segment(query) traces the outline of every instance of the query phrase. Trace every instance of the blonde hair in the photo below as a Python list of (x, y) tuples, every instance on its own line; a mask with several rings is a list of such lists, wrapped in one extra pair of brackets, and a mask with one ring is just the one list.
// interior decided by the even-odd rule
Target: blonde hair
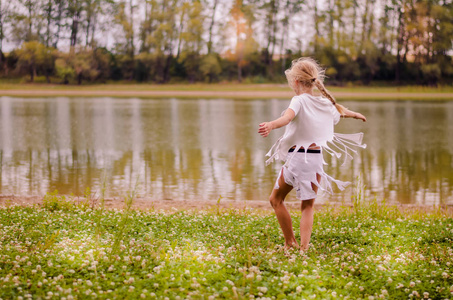
[(313, 88), (314, 85), (321, 93), (325, 97), (331, 101), (338, 111), (342, 116), (345, 114), (346, 108), (336, 102), (335, 98), (328, 92), (323, 83), (325, 76), (325, 70), (313, 59), (309, 57), (303, 57), (292, 61), (292, 65), (285, 73), (289, 85), (295, 92), (297, 89), (297, 83), (299, 83), (303, 86), (309, 88)]

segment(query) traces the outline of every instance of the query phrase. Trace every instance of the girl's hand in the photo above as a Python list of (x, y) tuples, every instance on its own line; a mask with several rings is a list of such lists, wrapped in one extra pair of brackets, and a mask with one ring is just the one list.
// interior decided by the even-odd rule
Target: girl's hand
[(364, 122), (366, 122), (366, 118), (365, 116), (361, 114), (356, 112), (354, 117), (355, 119), (359, 119), (363, 121)]
[(267, 137), (272, 130), (273, 129), (271, 123), (269, 122), (264, 122), (260, 124), (259, 123), (259, 128), (258, 132), (261, 136), (266, 137)]

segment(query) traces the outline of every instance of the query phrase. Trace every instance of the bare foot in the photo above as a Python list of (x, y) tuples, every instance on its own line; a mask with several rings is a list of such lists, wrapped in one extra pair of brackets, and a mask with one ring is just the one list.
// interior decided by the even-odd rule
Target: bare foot
[(307, 244), (309, 245), (304, 246), (306, 245), (302, 245), (300, 248), (300, 254), (302, 255), (306, 255), (310, 248), (311, 244)]
[(296, 243), (292, 243), (294, 244), (285, 244), (284, 249), (287, 250), (300, 249), (300, 246)]

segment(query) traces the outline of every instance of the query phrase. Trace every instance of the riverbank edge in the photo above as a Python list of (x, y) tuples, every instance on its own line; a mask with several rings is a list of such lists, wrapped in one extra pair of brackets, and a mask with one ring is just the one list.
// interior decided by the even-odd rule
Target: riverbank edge
[[(286, 85), (193, 85), (122, 85), (113, 85), (73, 86), (68, 87), (52, 85), (52, 86), (24, 84), (0, 85), (0, 96), (19, 97), (85, 97), (144, 98), (154, 99), (165, 98), (196, 99), (266, 99), (291, 99), (294, 94)], [(450, 88), (403, 87), (399, 88), (385, 87), (380, 88), (372, 87), (368, 89), (363, 87), (353, 88), (346, 88), (332, 87), (331, 92), (338, 100), (373, 101), (379, 100), (384, 101), (406, 100), (415, 101), (453, 101), (453, 93)]]
[[(132, 209), (139, 210), (190, 211), (197, 211), (219, 209), (226, 209), (253, 210), (267, 212), (274, 212), (268, 201), (258, 200), (230, 200), (222, 199), (221, 201), (205, 200), (157, 200), (149, 198), (137, 198), (133, 200)], [(34, 196), (0, 195), (0, 208), (14, 205), (23, 206), (43, 206), (45, 197)], [(453, 205), (435, 206), (430, 205), (385, 203), (385, 205), (393, 206), (403, 211), (420, 212), (441, 211), (445, 214), (453, 218)], [(75, 197), (60, 195), (60, 197), (64, 197), (68, 201), (77, 204), (83, 203), (94, 208), (102, 206), (100, 199), (92, 199), (88, 200), (83, 197)], [(346, 203), (334, 203), (324, 202), (322, 203), (315, 203), (315, 210), (331, 209), (351, 208), (355, 207), (352, 202)], [(109, 209), (117, 209), (122, 210), (125, 206), (125, 198), (104, 198), (104, 208)], [(300, 210), (300, 201), (285, 202), (288, 209), (294, 212)], [(367, 204), (367, 201), (362, 204)]]

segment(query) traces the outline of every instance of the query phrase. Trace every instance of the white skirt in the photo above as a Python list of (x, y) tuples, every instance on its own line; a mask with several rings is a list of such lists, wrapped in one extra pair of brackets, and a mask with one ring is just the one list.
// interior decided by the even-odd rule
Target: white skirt
[[(282, 168), (282, 170), (279, 174), (275, 188), (279, 189), (278, 182), (281, 174), (283, 174), (285, 183), (293, 187), (296, 191), (296, 198), (303, 201), (316, 198), (317, 194), (313, 189), (313, 185), (324, 191), (332, 193), (332, 182), (335, 182), (338, 187), (342, 190), (350, 183), (348, 182), (344, 182), (334, 179), (325, 173), (323, 169), (323, 158), (322, 153), (298, 152), (295, 151), (288, 154), (286, 162)], [(317, 175), (319, 175), (325, 188), (321, 186), (317, 179)]]

